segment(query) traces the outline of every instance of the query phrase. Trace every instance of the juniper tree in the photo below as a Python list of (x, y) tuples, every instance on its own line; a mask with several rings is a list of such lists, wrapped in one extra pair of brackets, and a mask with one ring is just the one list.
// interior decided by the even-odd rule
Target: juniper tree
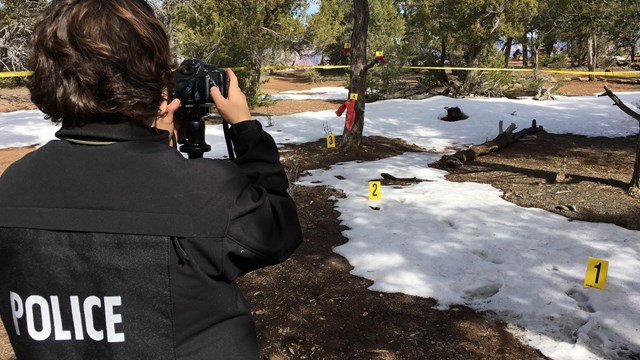
[(177, 1), (173, 0), (162, 5), (165, 6), (172, 5), (166, 13), (171, 15), (171, 33), (176, 50), (186, 57), (196, 57), (220, 67), (244, 67), (246, 71), (238, 71), (241, 80), (249, 102), (253, 104), (256, 100), (261, 82), (261, 68), (266, 57), (270, 53), (298, 48), (297, 44), (303, 41), (304, 28), (303, 17), (307, 4), (306, 0), (219, 0)]
[(19, 71), (24, 70), (28, 56), (29, 41), (32, 28), (40, 12), (47, 4), (47, 0), (4, 0), (0, 2), (0, 61), (1, 71)]

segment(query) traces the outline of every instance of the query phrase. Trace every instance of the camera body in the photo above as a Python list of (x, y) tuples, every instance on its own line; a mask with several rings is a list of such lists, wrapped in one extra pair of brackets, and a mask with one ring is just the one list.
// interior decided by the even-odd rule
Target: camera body
[(213, 103), (210, 93), (210, 89), (215, 86), (219, 88), (220, 92), (225, 98), (228, 96), (229, 80), (227, 72), (200, 60), (190, 59), (182, 62), (178, 68), (173, 71), (174, 86), (170, 91), (170, 97), (179, 99), (182, 105), (174, 114), (174, 119), (180, 128), (178, 140), (181, 145), (180, 151), (187, 153), (190, 158), (200, 158), (203, 153), (211, 150), (211, 146), (205, 143), (205, 125), (202, 117), (209, 113), (209, 104)]
[[(210, 95), (210, 89), (216, 85), (224, 97), (227, 97), (229, 80), (226, 71), (220, 69), (215, 66), (196, 59), (190, 59), (183, 61), (177, 69), (173, 71), (174, 85), (171, 94), (172, 98), (179, 98), (183, 108), (188, 109), (193, 108), (200, 111), (200, 107), (207, 103), (214, 103)], [(201, 113), (206, 114), (207, 112)]]

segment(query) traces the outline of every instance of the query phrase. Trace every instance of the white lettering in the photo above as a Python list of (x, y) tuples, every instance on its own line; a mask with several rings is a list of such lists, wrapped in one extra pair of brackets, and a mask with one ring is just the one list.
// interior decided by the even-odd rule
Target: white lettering
[(20, 335), (20, 331), (18, 322), (18, 318), (20, 318), (24, 315), (24, 311), (22, 299), (18, 294), (10, 291), (10, 299), (13, 319), (15, 331), (18, 336)]
[[(23, 300), (19, 294), (9, 291), (9, 298), (16, 335), (21, 336), (20, 328), (21, 322), (26, 322), (27, 333), (33, 340), (42, 341), (49, 339), (52, 335), (56, 341), (74, 340), (84, 340), (85, 329), (89, 338), (95, 341), (104, 341), (106, 332), (106, 342), (125, 342), (125, 335), (123, 331), (117, 332), (116, 328), (117, 324), (123, 324), (122, 314), (116, 312), (118, 307), (122, 306), (122, 300), (120, 296), (107, 296), (103, 298), (95, 296), (89, 296), (81, 303), (81, 299), (77, 296), (69, 296), (69, 308), (61, 309), (59, 296), (49, 296), (49, 302), (45, 297), (38, 295), (32, 295)], [(105, 329), (96, 329), (93, 315), (104, 314), (105, 324)], [(71, 314), (71, 320), (63, 320), (63, 314)]]
[(57, 296), (51, 296), (50, 298), (53, 317), (55, 340), (71, 340), (71, 332), (68, 330), (64, 330), (61, 317), (59, 301)]
[(92, 308), (95, 307), (101, 308), (101, 303), (100, 298), (94, 296), (90, 296), (85, 300), (83, 305), (86, 325), (86, 331), (90, 338), (96, 341), (101, 341), (104, 339), (103, 330), (96, 330), (94, 326), (93, 316), (93, 312)]
[(84, 340), (84, 335), (83, 328), (82, 319), (78, 296), (70, 296), (70, 301), (72, 314), (74, 331), (76, 340)]
[(110, 296), (104, 298), (105, 315), (107, 336), (108, 342), (125, 342), (124, 333), (116, 333), (115, 328), (115, 323), (122, 323), (122, 315), (114, 313), (114, 307), (121, 306), (121, 297)]
[[(38, 295), (32, 295), (27, 298), (24, 305), (26, 311), (27, 329), (30, 336), (37, 341), (42, 341), (47, 339), (51, 334), (51, 324), (49, 307), (45, 298)], [(40, 308), (40, 316), (42, 328), (39, 332), (35, 327), (34, 308), (36, 305)]]

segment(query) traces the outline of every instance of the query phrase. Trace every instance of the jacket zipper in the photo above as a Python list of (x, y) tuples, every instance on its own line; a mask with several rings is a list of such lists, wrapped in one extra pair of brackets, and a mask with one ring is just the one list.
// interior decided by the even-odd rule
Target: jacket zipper
[(180, 242), (178, 237), (170, 237), (173, 244), (175, 250), (178, 256), (180, 265), (184, 265), (185, 263), (190, 261), (190, 257), (182, 246)]

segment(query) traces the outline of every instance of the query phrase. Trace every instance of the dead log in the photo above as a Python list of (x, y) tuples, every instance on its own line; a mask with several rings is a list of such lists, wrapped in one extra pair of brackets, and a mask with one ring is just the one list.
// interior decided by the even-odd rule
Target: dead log
[(611, 83), (623, 84), (627, 84), (632, 85), (640, 84), (640, 79), (612, 79), (610, 78), (606, 80)]
[(459, 151), (451, 155), (444, 155), (441, 159), (434, 163), (429, 166), (443, 169), (452, 168), (460, 168), (464, 163), (472, 161), (476, 159), (480, 156), (488, 154), (496, 151), (516, 142), (522, 138), (539, 132), (544, 130), (542, 126), (537, 126), (535, 118), (532, 122), (532, 126), (515, 133), (512, 131), (506, 131), (500, 134), (494, 139), (479, 145), (473, 145), (467, 149)]
[(406, 185), (411, 183), (430, 182), (433, 180), (424, 179), (421, 179), (416, 177), (410, 178), (399, 178), (387, 173), (381, 173), (381, 177), (386, 180), (390, 184), (401, 184)]
[(501, 134), (506, 131), (507, 132), (511, 132), (517, 128), (517, 126), (513, 123), (512, 122), (506, 130), (503, 130), (503, 122), (501, 119), (499, 122), (499, 129), (498, 134)]
[(401, 91), (391, 94), (379, 94), (378, 97), (379, 100), (407, 99), (417, 100), (433, 96), (439, 94), (432, 94), (429, 88), (424, 86), (420, 86), (417, 88)]
[(551, 94), (551, 90), (555, 87), (555, 85), (547, 88), (543, 87), (539, 88), (537, 94), (532, 98), (535, 100), (541, 101), (546, 100), (555, 100), (555, 97)]
[[(634, 167), (633, 174), (629, 185), (628, 194), (635, 197), (640, 197), (640, 131), (638, 134), (638, 141), (637, 145), (635, 162)], [(602, 96), (607, 95), (614, 101), (614, 105), (618, 106), (621, 110), (634, 119), (640, 122), (640, 115), (628, 107), (605, 85), (604, 87), (605, 93), (600, 95)]]

